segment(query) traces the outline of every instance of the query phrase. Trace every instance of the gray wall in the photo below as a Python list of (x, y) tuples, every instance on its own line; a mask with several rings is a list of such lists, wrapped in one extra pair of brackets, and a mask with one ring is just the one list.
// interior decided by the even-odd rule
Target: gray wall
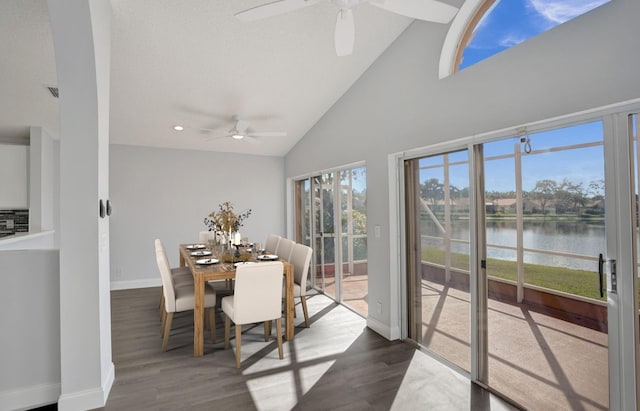
[(3, 314), (0, 318), (0, 371), (0, 410), (23, 409), (57, 401), (60, 394), (60, 335), (59, 254), (58, 250), (28, 250), (24, 251), (0, 251), (0, 276), (3, 292)]
[(118, 145), (110, 145), (110, 194), (113, 205), (113, 213), (110, 219), (111, 241), (111, 278), (112, 288), (133, 288), (160, 284), (159, 274), (156, 266), (153, 240), (159, 237), (165, 245), (172, 266), (177, 266), (179, 262), (177, 250), (178, 244), (198, 241), (198, 231), (207, 229), (202, 221), (212, 211), (217, 210), (219, 204), (225, 201), (233, 202), (236, 211), (241, 212), (249, 208), (253, 211), (240, 232), (252, 241), (264, 242), (269, 233), (284, 234), (284, 158)]
[[(633, 0), (615, 0), (604, 6), (443, 80), (438, 79), (440, 48), (446, 34), (446, 27), (415, 21), (401, 36), (286, 156), (286, 176), (293, 177), (332, 167), (364, 160), (367, 166), (369, 270), (369, 302), (382, 302), (382, 311), (380, 315), (370, 309), (369, 320), (392, 328), (396, 319), (390, 317), (398, 298), (390, 294), (390, 279), (402, 274), (389, 271), (389, 209), (388, 158), (389, 154), (563, 115), (640, 97), (640, 83), (637, 69), (640, 65), (640, 54), (636, 53), (640, 29), (636, 19), (640, 14), (640, 2)], [(382, 226), (382, 238), (373, 238), (374, 225)]]

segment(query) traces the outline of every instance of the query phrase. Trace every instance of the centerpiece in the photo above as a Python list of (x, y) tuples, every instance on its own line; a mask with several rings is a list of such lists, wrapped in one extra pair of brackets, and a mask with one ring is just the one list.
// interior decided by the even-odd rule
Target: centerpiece
[(251, 214), (252, 210), (249, 209), (237, 214), (234, 210), (234, 206), (231, 202), (227, 201), (218, 205), (218, 210), (210, 213), (208, 217), (205, 217), (204, 222), (209, 231), (215, 232), (215, 241), (220, 244), (226, 247), (227, 251), (223, 252), (223, 260), (225, 260), (228, 252), (231, 262), (238, 261), (235, 255), (238, 250), (232, 250), (233, 246), (238, 245), (241, 237), (239, 231), (245, 221)]

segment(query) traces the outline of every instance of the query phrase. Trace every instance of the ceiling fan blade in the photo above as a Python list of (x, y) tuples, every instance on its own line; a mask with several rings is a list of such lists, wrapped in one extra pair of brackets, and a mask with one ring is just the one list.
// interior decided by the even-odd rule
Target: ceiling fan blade
[(247, 134), (248, 136), (253, 137), (284, 137), (288, 134), (286, 132), (282, 132), (274, 131), (270, 132), (268, 131), (265, 131), (261, 132), (251, 132)]
[(212, 141), (216, 140), (225, 139), (230, 137), (230, 135), (215, 135), (217, 136), (213, 136), (207, 137), (203, 140), (208, 141)]
[(266, 18), (285, 13), (306, 7), (316, 3), (319, 0), (279, 0), (273, 2), (258, 6), (236, 13), (235, 17), (242, 21), (252, 21)]
[(259, 141), (255, 138), (249, 135), (245, 135), (241, 141), (253, 144), (254, 143), (258, 143)]
[(337, 16), (335, 31), (335, 48), (337, 56), (347, 56), (352, 54), (355, 37), (355, 29), (353, 13), (352, 9), (340, 9)]
[(459, 8), (441, 2), (436, 0), (385, 0), (375, 1), (375, 0), (370, 3), (377, 7), (402, 15), (412, 18), (427, 21), (439, 23), (448, 23), (453, 19)]

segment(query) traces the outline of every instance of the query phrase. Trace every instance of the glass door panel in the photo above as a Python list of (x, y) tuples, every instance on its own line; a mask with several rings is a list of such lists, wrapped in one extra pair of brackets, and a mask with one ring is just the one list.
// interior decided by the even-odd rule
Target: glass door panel
[[(409, 306), (413, 308), (410, 316), (409, 337), (439, 356), (466, 371), (470, 371), (470, 306), (469, 283), (469, 170), (468, 151), (458, 151), (408, 161), (405, 175), (407, 199), (407, 221), (414, 229), (410, 239), (408, 260), (415, 261), (415, 266), (409, 271)], [(414, 255), (412, 250), (419, 250), (419, 255)]]
[(335, 276), (336, 272), (335, 261), (335, 224), (334, 215), (335, 193), (334, 185), (335, 179), (335, 173), (328, 173), (318, 176), (312, 177), (311, 182), (313, 197), (312, 207), (314, 248), (315, 260), (315, 286), (331, 297), (336, 298), (336, 285)]
[(341, 216), (340, 232), (342, 264), (341, 298), (343, 303), (361, 315), (366, 317), (368, 313), (368, 282), (366, 212), (366, 171), (365, 167), (340, 171), (340, 194)]
[(599, 254), (607, 255), (604, 211), (604, 157), (603, 126), (601, 122), (593, 122), (484, 144), (484, 177), (486, 205), (486, 223), (488, 294), (488, 385), (528, 409), (608, 409), (609, 404), (607, 308), (605, 278), (599, 274)]
[(313, 286), (339, 302), (344, 304), (363, 316), (368, 315), (368, 277), (366, 215), (366, 168), (362, 167), (332, 171), (295, 182), (296, 226), (296, 238), (298, 242), (304, 242), (313, 248), (314, 254), (312, 262)]

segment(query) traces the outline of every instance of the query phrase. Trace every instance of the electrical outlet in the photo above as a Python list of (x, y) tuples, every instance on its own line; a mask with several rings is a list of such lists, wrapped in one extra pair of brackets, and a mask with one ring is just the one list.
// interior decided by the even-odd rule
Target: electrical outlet
[(379, 300), (376, 304), (376, 308), (377, 314), (381, 314), (382, 312), (382, 305), (380, 301)]

